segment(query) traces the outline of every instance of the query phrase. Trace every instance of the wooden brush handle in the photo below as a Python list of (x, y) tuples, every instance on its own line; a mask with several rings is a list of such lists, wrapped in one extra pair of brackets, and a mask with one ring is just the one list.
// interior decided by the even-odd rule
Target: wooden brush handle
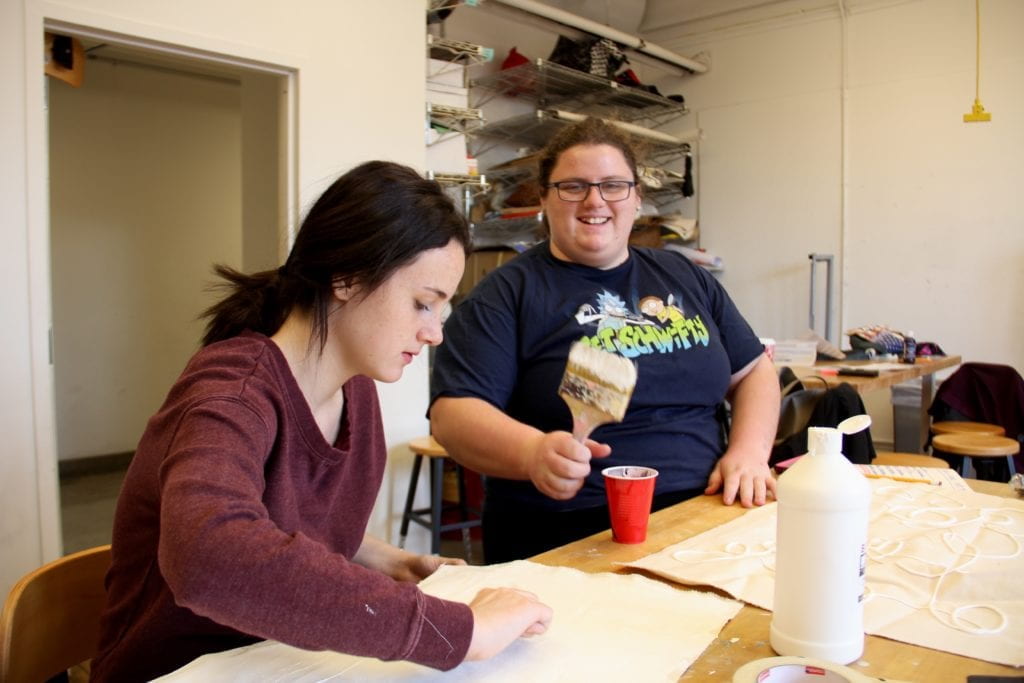
[(563, 396), (569, 406), (573, 416), (573, 437), (582, 444), (597, 427), (607, 423), (613, 421), (608, 414), (570, 397)]

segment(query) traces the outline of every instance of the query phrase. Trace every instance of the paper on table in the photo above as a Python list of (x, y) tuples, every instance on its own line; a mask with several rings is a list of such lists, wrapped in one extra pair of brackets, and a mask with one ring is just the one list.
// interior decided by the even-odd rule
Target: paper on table
[(466, 662), (446, 673), (407, 662), (391, 662), (330, 652), (310, 652), (270, 641), (202, 657), (158, 681), (300, 681), (306, 683), (325, 680), (394, 681), (564, 681), (569, 670), (574, 680), (598, 681), (649, 680), (676, 680), (714, 639), (720, 630), (742, 607), (742, 603), (707, 593), (680, 590), (637, 574), (585, 573), (574, 569), (551, 567), (524, 560), (485, 567), (445, 566), (420, 584), (425, 593), (467, 602), (483, 587), (512, 586), (533, 592), (554, 610), (553, 622), (545, 634), (519, 640), (499, 655), (484, 662)]
[[(925, 485), (900, 483), (881, 479), (871, 481), (873, 493), (868, 549), (865, 631), (896, 640), (1012, 666), (1024, 665), (1024, 565), (1024, 501)], [(776, 507), (775, 503), (753, 510), (728, 523), (629, 564), (685, 584), (715, 586), (740, 599), (766, 609), (773, 607)]]

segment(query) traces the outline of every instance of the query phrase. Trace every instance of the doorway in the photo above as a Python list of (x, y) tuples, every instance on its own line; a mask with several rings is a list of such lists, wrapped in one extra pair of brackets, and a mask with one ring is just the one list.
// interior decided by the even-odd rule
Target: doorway
[(295, 221), (292, 215), (292, 73), (234, 59), (226, 60), (94, 30), (53, 28), (82, 42), (86, 56), (84, 82), (79, 89), (54, 80), (48, 82), (49, 278), (52, 319), (51, 364), (54, 411), (55, 453), (61, 475), (63, 552), (108, 541), (119, 478), (149, 418), (198, 345), (203, 326), (199, 316), (217, 296), (209, 290), (213, 262), (249, 271), (277, 267), (287, 250)]

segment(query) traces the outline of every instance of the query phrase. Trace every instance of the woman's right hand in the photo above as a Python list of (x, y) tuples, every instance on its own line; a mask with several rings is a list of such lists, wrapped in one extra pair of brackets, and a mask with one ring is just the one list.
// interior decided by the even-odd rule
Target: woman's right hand
[(601, 444), (589, 439), (583, 444), (575, 440), (569, 432), (558, 431), (543, 434), (530, 445), (529, 477), (540, 492), (556, 500), (567, 500), (574, 497), (591, 471), (590, 459), (605, 457), (610, 454), (611, 448), (606, 444)]
[(553, 612), (550, 607), (540, 602), (535, 595), (529, 592), (510, 588), (487, 588), (481, 590), (469, 605), (474, 615), (473, 635), (465, 660), (474, 661), (487, 659), (499, 653), (519, 637), (527, 637), (545, 632), (550, 624)]

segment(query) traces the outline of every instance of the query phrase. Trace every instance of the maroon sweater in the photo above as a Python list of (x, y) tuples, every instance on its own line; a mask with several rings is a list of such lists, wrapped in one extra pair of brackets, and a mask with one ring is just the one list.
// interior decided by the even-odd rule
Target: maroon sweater
[(473, 617), (468, 606), (427, 596), (412, 583), (402, 583), (349, 561), (360, 546), (383, 474), (386, 454), (376, 389), (371, 379), (356, 376), (344, 386), (345, 406), (335, 447), (325, 441), (280, 349), (264, 336), (250, 333), (206, 347), (195, 355), (144, 432), (118, 500), (113, 536), (113, 563), (106, 579), (108, 596), (99, 651), (92, 664), (92, 681), (144, 681), (174, 670), (201, 655), (269, 638), (310, 650), (332, 650), (388, 660), (405, 659), (447, 671), (463, 661), (472, 635)]

